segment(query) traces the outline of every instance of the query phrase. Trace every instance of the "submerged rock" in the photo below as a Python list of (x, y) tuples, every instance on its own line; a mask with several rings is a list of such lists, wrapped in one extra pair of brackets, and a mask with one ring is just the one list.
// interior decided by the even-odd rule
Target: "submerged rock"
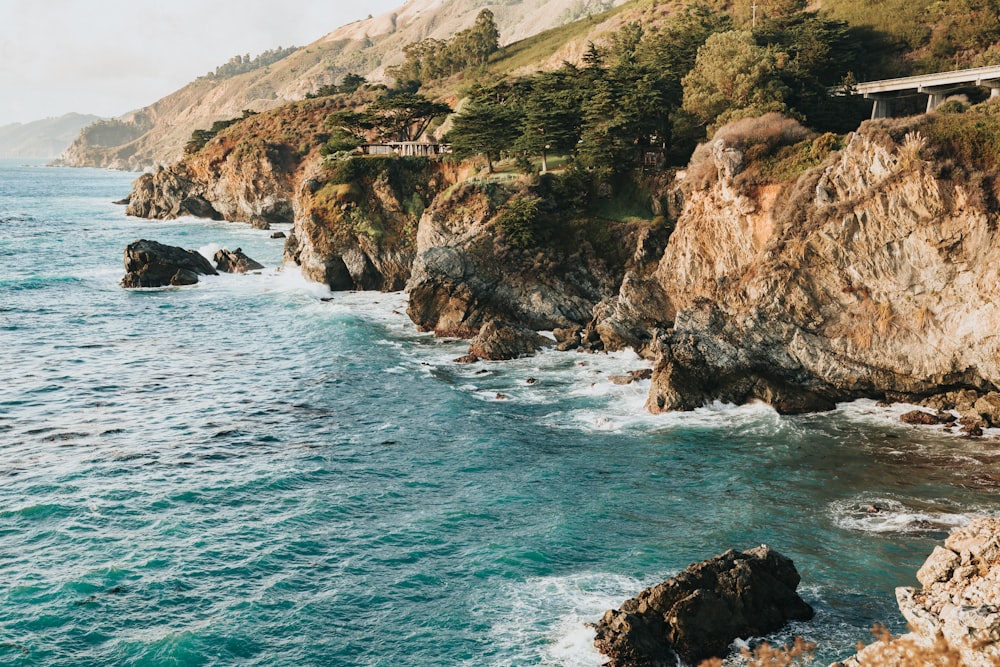
[[(917, 425), (937, 425), (950, 422), (946, 417), (921, 410), (914, 410), (901, 415), (900, 420), (906, 424)], [(954, 421), (953, 417), (950, 421)]]
[(659, 665), (676, 665), (678, 658), (688, 664), (697, 664), (706, 658), (726, 656), (731, 643), (737, 638), (764, 635), (779, 629), (790, 620), (810, 620), (814, 610), (795, 593), (800, 579), (792, 560), (763, 545), (745, 552), (729, 551), (708, 560), (691, 565), (675, 577), (644, 591), (634, 598), (625, 602), (619, 610), (608, 610), (597, 626), (595, 647), (610, 658), (608, 667), (653, 667)]
[(217, 275), (217, 271), (205, 257), (195, 251), (167, 245), (152, 240), (137, 240), (126, 247), (124, 254), (126, 274), (121, 283), (125, 288), (156, 287), (170, 285), (187, 285), (198, 283), (198, 275)]
[(929, 664), (953, 664), (965, 667), (988, 667), (1000, 664), (1000, 519), (980, 517), (972, 520), (969, 525), (954, 530), (945, 541), (944, 547), (937, 546), (916, 575), (923, 588), (901, 587), (896, 589), (897, 603), (912, 632), (897, 638), (886, 638), (862, 649), (857, 655), (835, 665), (841, 667), (905, 667)]
[(264, 269), (263, 265), (244, 254), (241, 248), (237, 248), (234, 252), (226, 249), (219, 249), (214, 256), (214, 261), (219, 272), (227, 273), (242, 273)]
[(472, 339), (467, 357), (497, 361), (514, 359), (524, 356), (530, 356), (542, 349), (554, 345), (552, 341), (529, 329), (507, 322), (491, 321), (484, 326), (476, 337)]

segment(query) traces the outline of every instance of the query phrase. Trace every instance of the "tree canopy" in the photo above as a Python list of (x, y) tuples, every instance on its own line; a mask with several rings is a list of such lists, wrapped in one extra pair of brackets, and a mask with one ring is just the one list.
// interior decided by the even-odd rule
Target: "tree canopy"
[(395, 79), (398, 86), (405, 87), (454, 74), (472, 66), (484, 65), (491, 55), (499, 50), (499, 33), (493, 13), (488, 9), (483, 9), (478, 15), (473, 25), (468, 29), (458, 32), (451, 40), (427, 39), (407, 45), (404, 49), (406, 60), (402, 65), (388, 68), (387, 73)]

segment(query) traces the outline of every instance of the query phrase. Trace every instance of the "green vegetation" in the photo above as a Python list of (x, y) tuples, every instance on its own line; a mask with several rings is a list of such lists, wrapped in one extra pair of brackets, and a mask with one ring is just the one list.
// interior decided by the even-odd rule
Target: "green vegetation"
[(519, 118), (516, 111), (506, 104), (481, 96), (469, 102), (459, 115), (455, 118), (453, 128), (445, 139), (451, 143), (454, 154), (460, 158), (466, 158), (481, 154), (486, 158), (489, 172), (493, 173), (493, 163), (499, 156), (501, 152), (510, 148), (517, 138)]
[(201, 129), (195, 130), (192, 134), (191, 138), (184, 147), (184, 154), (191, 155), (199, 151), (213, 138), (225, 129), (250, 117), (257, 113), (250, 110), (243, 110), (242, 116), (226, 120), (217, 121), (207, 130)]
[(479, 14), (473, 26), (456, 34), (451, 40), (428, 39), (408, 45), (404, 50), (406, 61), (401, 65), (387, 69), (387, 73), (395, 79), (398, 87), (403, 88), (419, 87), (421, 83), (451, 75), (467, 68), (485, 65), (491, 55), (499, 50), (499, 34), (493, 14), (489, 9), (483, 9)]
[(928, 147), (940, 161), (952, 163), (966, 170), (975, 170), (987, 173), (996, 173), (1000, 167), (1000, 103), (986, 102), (974, 106), (962, 113), (936, 113), (928, 115), (927, 122), (920, 129), (928, 141)]
[(312, 99), (342, 94), (344, 95), (353, 93), (363, 86), (367, 85), (367, 79), (360, 75), (352, 73), (348, 73), (343, 78), (340, 84), (330, 84), (322, 86), (314, 92), (306, 94), (306, 99)]
[(541, 199), (534, 195), (522, 196), (515, 195), (503, 205), (496, 219), (496, 225), (508, 244), (513, 248), (520, 249), (535, 247), (538, 241)]
[(214, 79), (221, 79), (230, 78), (248, 72), (263, 68), (285, 58), (298, 50), (298, 47), (279, 48), (265, 51), (251, 59), (249, 54), (235, 56), (223, 65), (217, 67), (215, 71), (207, 73), (205, 78)]
[(122, 145), (137, 138), (143, 134), (145, 130), (137, 124), (126, 122), (116, 119), (96, 121), (83, 129), (81, 135), (88, 145), (98, 147), (110, 147)]

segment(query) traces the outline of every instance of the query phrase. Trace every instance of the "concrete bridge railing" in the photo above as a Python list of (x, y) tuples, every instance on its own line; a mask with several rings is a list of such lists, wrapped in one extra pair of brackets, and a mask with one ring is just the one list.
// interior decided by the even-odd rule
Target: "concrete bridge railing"
[(928, 113), (934, 110), (943, 103), (949, 94), (960, 88), (971, 86), (988, 87), (991, 91), (991, 98), (1000, 97), (1000, 65), (992, 66), (860, 83), (847, 90), (843, 88), (831, 89), (832, 94), (859, 94), (874, 101), (872, 119), (890, 116), (890, 104), (893, 99), (906, 94), (918, 93), (928, 95), (927, 106)]

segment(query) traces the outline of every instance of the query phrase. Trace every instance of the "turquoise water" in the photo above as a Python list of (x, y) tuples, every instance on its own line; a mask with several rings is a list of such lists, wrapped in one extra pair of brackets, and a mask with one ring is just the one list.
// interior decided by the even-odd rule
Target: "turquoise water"
[[(862, 401), (827, 415), (784, 418), (763, 407), (710, 407), (688, 415), (648, 416), (641, 409), (648, 383), (619, 388), (607, 376), (647, 365), (636, 357), (548, 353), (532, 359), (468, 366), (452, 364), (465, 346), (417, 333), (405, 316), (404, 294), (331, 294), (280, 265), (282, 242), (242, 225), (196, 221), (152, 222), (127, 218), (111, 201), (125, 195), (133, 175), (102, 171), (51, 169), (0, 161), (0, 620), (0, 665), (600, 665), (587, 624), (648, 585), (727, 548), (770, 544), (795, 560), (817, 618), (775, 638), (802, 634), (820, 643), (824, 661), (846, 654), (876, 620), (902, 628), (891, 590), (915, 583), (913, 573), (946, 530), (972, 514), (996, 511), (1000, 448), (994, 439), (977, 443), (899, 425), (896, 413)], [(260, 275), (210, 277), (195, 287), (129, 291), (120, 288), (123, 246), (138, 237), (201, 249), (238, 246), (270, 268)], [(873, 502), (890, 511), (868, 516), (862, 509)]]

